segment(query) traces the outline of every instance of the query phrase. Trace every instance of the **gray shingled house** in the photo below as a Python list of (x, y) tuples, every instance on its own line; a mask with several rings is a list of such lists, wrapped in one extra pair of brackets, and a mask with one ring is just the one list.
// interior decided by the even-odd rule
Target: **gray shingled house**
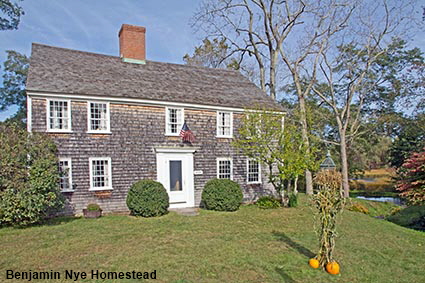
[[(231, 178), (243, 187), (245, 201), (250, 201), (269, 190), (259, 164), (242, 155), (230, 145), (237, 131), (244, 109), (251, 107), (261, 101), (262, 105), (270, 109), (282, 111), (276, 103), (237, 71), (155, 62), (145, 60), (145, 28), (127, 25), (123, 25), (119, 33), (120, 45), (120, 56), (109, 56), (37, 44), (33, 44), (27, 84), (28, 108), (28, 131), (48, 133), (57, 144), (60, 164), (63, 175), (60, 181), (61, 188), (67, 199), (66, 214), (79, 214), (88, 203), (98, 203), (105, 212), (128, 211), (125, 202), (128, 189), (135, 182), (141, 179), (153, 179), (162, 182), (170, 195), (170, 207), (192, 207), (200, 205), (202, 189), (205, 183), (212, 178)], [(193, 143), (184, 143), (179, 135), (185, 121), (196, 138)]]

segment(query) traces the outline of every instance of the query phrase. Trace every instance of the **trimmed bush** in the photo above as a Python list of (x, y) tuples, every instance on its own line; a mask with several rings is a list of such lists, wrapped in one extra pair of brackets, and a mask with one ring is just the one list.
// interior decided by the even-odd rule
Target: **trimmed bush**
[(126, 202), (131, 214), (136, 216), (151, 217), (160, 216), (168, 213), (169, 202), (169, 198), (168, 194), (166, 190), (161, 183), (151, 180), (140, 180), (131, 186), (127, 196)]
[(289, 197), (289, 201), (288, 203), (289, 207), (297, 207), (298, 205), (298, 194), (292, 193), (292, 195), (291, 193)]
[(235, 182), (228, 179), (213, 179), (207, 182), (202, 193), (202, 201), (206, 209), (212, 210), (223, 211), (234, 211), (238, 210), (242, 201), (243, 197), (242, 191), (239, 185)]
[(87, 205), (87, 210), (90, 211), (100, 211), (101, 209), (99, 205), (95, 203), (92, 203)]
[(258, 199), (256, 203), (257, 206), (262, 209), (273, 209), (281, 207), (281, 204), (279, 200), (271, 196), (263, 196)]

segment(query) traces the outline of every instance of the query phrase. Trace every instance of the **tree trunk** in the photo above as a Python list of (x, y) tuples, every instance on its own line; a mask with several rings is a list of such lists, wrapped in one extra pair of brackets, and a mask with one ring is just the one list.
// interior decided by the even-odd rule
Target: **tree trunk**
[[(309, 150), (309, 148), (308, 128), (307, 125), (306, 112), (305, 99), (303, 95), (302, 95), (299, 90), (298, 94), (298, 98), (300, 109), (300, 120), (303, 140)], [(306, 194), (309, 195), (313, 194), (312, 174), (311, 171), (307, 170), (305, 172)]]
[(349, 196), (349, 189), (348, 170), (347, 149), (345, 131), (342, 129), (339, 130), (340, 134), (340, 148), (342, 176), (342, 192), (344, 197), (348, 198)]
[(294, 180), (294, 186), (293, 193), (296, 194), (298, 193), (298, 181), (299, 177), (297, 176)]

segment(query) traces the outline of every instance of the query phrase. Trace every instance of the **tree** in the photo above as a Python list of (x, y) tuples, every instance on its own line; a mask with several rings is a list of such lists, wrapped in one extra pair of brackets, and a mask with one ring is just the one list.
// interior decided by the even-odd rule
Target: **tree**
[(226, 38), (214, 38), (212, 41), (205, 37), (201, 46), (196, 47), (192, 56), (186, 54), (183, 59), (187, 65), (202, 66), (213, 68), (226, 68), (239, 69), (239, 65), (237, 61), (233, 58), (229, 58), (229, 47), (226, 42)]
[[(10, 30), (17, 29), (20, 21), (20, 17), (25, 14), (24, 13), (23, 9), (16, 3), (11, 2), (13, 1), (7, 0), (0, 0), (0, 11), (1, 11), (3, 15), (0, 19), (0, 30)], [(23, 0), (18, 0), (21, 1)]]
[(18, 105), (18, 113), (14, 116), (22, 117), (26, 117), (26, 97), (25, 88), (26, 80), (28, 72), (29, 64), (29, 58), (25, 55), (15, 51), (9, 50), (5, 52), (7, 52), (7, 58), (4, 64), (3, 85), (0, 89), (0, 111), (5, 111), (9, 107), (13, 105)]
[[(250, 111), (245, 114), (237, 137), (233, 143), (233, 145), (241, 150), (243, 154), (255, 160), (264, 165), (267, 169), (268, 180), (273, 186), (281, 198), (283, 204), (287, 204), (290, 195), (297, 192), (296, 182), (294, 182), (306, 169), (313, 169), (316, 165), (314, 160), (312, 151), (307, 151), (305, 144), (300, 133), (293, 124), (287, 123), (283, 126), (283, 115), (275, 113), (271, 113), (265, 110), (257, 110), (255, 111)], [(288, 191), (285, 195), (285, 187)]]
[[(391, 37), (401, 27), (401, 23), (405, 20), (404, 16), (411, 5), (390, 1), (376, 1), (373, 5), (356, 10), (356, 14), (348, 24), (353, 28), (350, 35), (340, 41), (334, 42), (321, 51), (319, 67), (321, 82), (313, 86), (313, 91), (332, 111), (338, 130), (338, 140), (334, 142), (339, 146), (343, 181), (344, 196), (349, 198), (348, 165), (348, 154), (347, 150), (348, 140), (353, 139), (358, 135), (362, 125), (365, 102), (372, 91), (389, 82), (387, 78), (381, 79), (381, 73), (373, 71), (380, 66), (379, 61), (389, 55), (393, 47)], [(354, 27), (354, 23), (363, 24), (362, 28)]]
[(12, 123), (0, 123), (0, 157), (0, 225), (11, 225), (24, 226), (39, 222), (53, 210), (60, 208), (63, 203), (62, 196), (59, 187), (59, 180), (58, 161), (56, 155), (56, 146), (45, 134), (39, 133), (28, 133), (24, 127)]
[(399, 196), (406, 198), (411, 205), (425, 205), (425, 147), (422, 152), (417, 153), (413, 153), (405, 162), (400, 169), (399, 172), (401, 180), (399, 181), (397, 186), (397, 190), (401, 192)]
[[(339, 32), (343, 28), (357, 1), (334, 0), (310, 1), (298, 0), (294, 1), (266, 0), (205, 0), (194, 17), (193, 26), (202, 29), (208, 36), (218, 36), (227, 40), (230, 44), (231, 54), (239, 54), (241, 63), (252, 62), (257, 66), (259, 87), (276, 100), (277, 95), (279, 72), (287, 71), (296, 88), (298, 99), (300, 115), (300, 123), (303, 140), (309, 151), (308, 127), (306, 116), (305, 98), (309, 93), (315, 80), (317, 56), (326, 45), (330, 37)], [(306, 190), (308, 194), (312, 194), (312, 175), (308, 169), (306, 173)], [(301, 81), (303, 77), (309, 79), (304, 89)]]

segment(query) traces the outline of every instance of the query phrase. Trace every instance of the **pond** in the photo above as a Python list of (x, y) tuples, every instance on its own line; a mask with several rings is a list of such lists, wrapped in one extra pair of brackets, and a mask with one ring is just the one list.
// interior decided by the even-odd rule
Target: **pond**
[(358, 196), (355, 198), (369, 200), (374, 201), (385, 202), (389, 202), (393, 203), (397, 205), (403, 205), (404, 203), (405, 202), (401, 199), (397, 197), (388, 197), (380, 196), (368, 197), (362, 196)]

